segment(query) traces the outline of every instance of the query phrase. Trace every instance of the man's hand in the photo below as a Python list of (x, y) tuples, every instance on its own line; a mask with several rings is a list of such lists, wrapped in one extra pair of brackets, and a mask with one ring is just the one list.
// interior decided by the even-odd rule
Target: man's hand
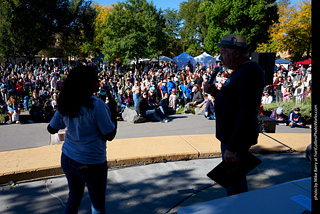
[(239, 161), (239, 157), (238, 157), (236, 152), (232, 152), (228, 150), (226, 150), (224, 154), (224, 161), (226, 161), (228, 163), (235, 163)]

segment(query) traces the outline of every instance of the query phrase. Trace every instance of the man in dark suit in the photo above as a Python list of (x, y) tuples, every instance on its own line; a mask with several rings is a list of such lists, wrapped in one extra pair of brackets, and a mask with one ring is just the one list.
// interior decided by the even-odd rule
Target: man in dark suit
[[(217, 44), (220, 51), (220, 59), (225, 67), (234, 71), (223, 85), (219, 92), (215, 95), (216, 132), (216, 136), (221, 142), (221, 150), (224, 161), (229, 162), (238, 162), (242, 155), (247, 153), (249, 149), (252, 145), (257, 144), (258, 134), (259, 133), (257, 116), (264, 85), (264, 78), (263, 71), (257, 63), (250, 60), (248, 54), (248, 48), (245, 36), (231, 34), (223, 35), (221, 42)], [(248, 191), (246, 178), (245, 176), (240, 180), (236, 181), (231, 187), (227, 188), (227, 194), (232, 195)], [(214, 72), (210, 81), (213, 81), (217, 72)]]

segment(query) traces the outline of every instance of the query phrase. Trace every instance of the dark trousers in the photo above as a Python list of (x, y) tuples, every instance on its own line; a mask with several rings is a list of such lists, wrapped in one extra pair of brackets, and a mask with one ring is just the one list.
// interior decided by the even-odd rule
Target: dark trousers
[(62, 153), (61, 160), (61, 166), (65, 174), (68, 181), (69, 193), (68, 200), (66, 206), (65, 213), (78, 213), (78, 209), (80, 205), (84, 191), (85, 185), (86, 185), (88, 190), (91, 201), (91, 207), (92, 213), (105, 213), (105, 199), (107, 180), (107, 171), (108, 169), (107, 162), (100, 164), (82, 164), (75, 161), (71, 159), (67, 156)]
[[(234, 184), (227, 188), (226, 187), (227, 194), (228, 196), (237, 194), (245, 192), (249, 191), (248, 190), (247, 181), (246, 176), (244, 176), (239, 180), (234, 183)], [(224, 158), (224, 154), (227, 149), (227, 144), (221, 143), (221, 148), (222, 158)]]

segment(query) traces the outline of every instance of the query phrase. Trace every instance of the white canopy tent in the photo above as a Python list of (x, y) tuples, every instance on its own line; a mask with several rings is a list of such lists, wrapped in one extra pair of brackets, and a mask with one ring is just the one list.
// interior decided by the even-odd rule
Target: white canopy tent
[(169, 62), (174, 61), (170, 58), (165, 56), (160, 56), (159, 59), (161, 61), (165, 61)]
[[(141, 57), (138, 61), (139, 63), (144, 62), (150, 61), (151, 60), (147, 58), (141, 59)], [(130, 64), (135, 64), (138, 62), (135, 60), (131, 60)]]
[(160, 56), (155, 58), (154, 59), (153, 57), (151, 61), (155, 62), (160, 61), (170, 62), (174, 61), (170, 58), (166, 56)]
[(197, 62), (202, 65), (204, 64), (206, 67), (207, 68), (212, 64), (214, 66), (216, 61), (215, 57), (214, 57), (210, 55), (205, 52), (200, 55), (196, 57), (194, 57), (195, 63), (196, 64)]
[(192, 65), (195, 65), (195, 62), (194, 57), (193, 57), (185, 52), (183, 52), (183, 53), (173, 58), (173, 63), (174, 61), (177, 65), (179, 70), (180, 68), (181, 70), (182, 65), (186, 66), (189, 60)]

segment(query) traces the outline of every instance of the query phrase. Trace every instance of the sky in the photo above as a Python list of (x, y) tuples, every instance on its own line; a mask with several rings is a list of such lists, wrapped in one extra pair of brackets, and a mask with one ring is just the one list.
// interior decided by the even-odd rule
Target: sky
[[(163, 10), (169, 7), (170, 8), (175, 9), (179, 9), (179, 5), (181, 1), (182, 2), (185, 0), (152, 0), (153, 4), (155, 5), (157, 9), (161, 8)], [(94, 1), (101, 5), (101, 4), (106, 5), (111, 5), (109, 4), (125, 1), (123, 0), (92, 0)], [(151, 2), (151, 0), (147, 0), (147, 2)]]

